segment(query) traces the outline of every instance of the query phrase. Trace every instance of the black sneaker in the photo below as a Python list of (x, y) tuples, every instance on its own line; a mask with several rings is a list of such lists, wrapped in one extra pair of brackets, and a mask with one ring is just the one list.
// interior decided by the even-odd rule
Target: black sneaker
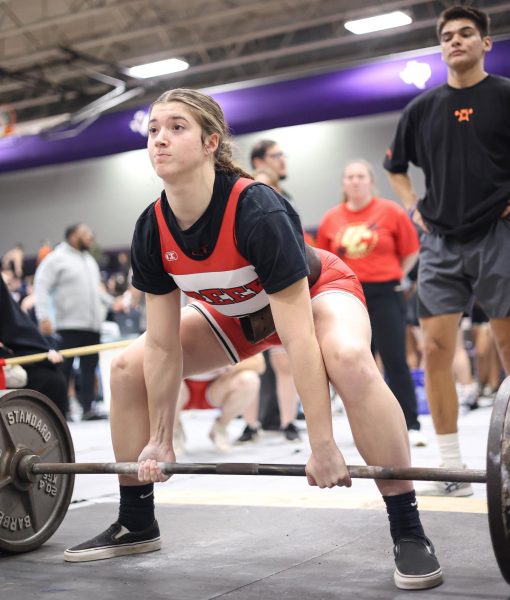
[(100, 560), (132, 554), (144, 553), (159, 550), (161, 547), (161, 542), (159, 529), (157, 521), (154, 521), (152, 525), (144, 530), (136, 532), (131, 532), (118, 522), (113, 523), (107, 530), (95, 537), (83, 543), (68, 549), (64, 553), (64, 560), (68, 562), (80, 562)]
[(236, 443), (240, 443), (251, 442), (255, 441), (259, 437), (259, 433), (258, 429), (247, 425), (243, 431), (241, 435), (236, 441)]
[(300, 441), (300, 435), (298, 430), (296, 426), (291, 422), (282, 430), (286, 439), (289, 441)]
[(84, 421), (101, 420), (105, 420), (109, 418), (107, 413), (102, 413), (92, 409), (88, 411), (87, 411), (82, 415), (81, 420)]
[(441, 568), (435, 554), (434, 548), (429, 538), (410, 537), (401, 539), (395, 544), (394, 551), (396, 568), (394, 574), (395, 585), (400, 589), (427, 589), (440, 585), (443, 581)]

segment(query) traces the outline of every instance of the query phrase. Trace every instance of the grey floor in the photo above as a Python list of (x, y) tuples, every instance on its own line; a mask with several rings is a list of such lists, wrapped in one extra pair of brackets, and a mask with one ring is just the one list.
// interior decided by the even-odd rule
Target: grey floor
[[(195, 600), (225, 598), (230, 600), (364, 598), (370, 599), (403, 598), (417, 595), (421, 598), (490, 599), (510, 598), (510, 588), (500, 575), (491, 546), (486, 514), (485, 485), (475, 485), (475, 496), (462, 499), (418, 498), (425, 529), (433, 540), (444, 571), (445, 583), (436, 589), (422, 592), (397, 591), (392, 582), (393, 560), (386, 515), (374, 482), (357, 479), (351, 489), (320, 490), (308, 487), (303, 477), (177, 476), (156, 488), (157, 514), (163, 538), (163, 550), (150, 554), (84, 564), (65, 564), (61, 556), (64, 549), (98, 533), (115, 520), (118, 500), (116, 477), (107, 475), (77, 476), (72, 505), (58, 531), (43, 547), (29, 554), (0, 557), (0, 598), (13, 600), (45, 597), (70, 599), (157, 598)], [(216, 462), (305, 463), (309, 452), (305, 431), (302, 443), (286, 443), (278, 433), (266, 433), (258, 443), (234, 448), (230, 454), (218, 455), (207, 436), (215, 411), (187, 411), (183, 417), (187, 438), (186, 452), (178, 457), (184, 462)], [(113, 459), (108, 422), (71, 423), (78, 462), (106, 462)], [(473, 468), (485, 468), (485, 447), (491, 409), (482, 408), (460, 417), (461, 444), (467, 465)], [(334, 435), (349, 464), (362, 464), (343, 414), (334, 415)], [(414, 466), (437, 466), (439, 459), (429, 415), (420, 418), (430, 445), (412, 450)], [(230, 425), (233, 438), (243, 429), (241, 420)]]

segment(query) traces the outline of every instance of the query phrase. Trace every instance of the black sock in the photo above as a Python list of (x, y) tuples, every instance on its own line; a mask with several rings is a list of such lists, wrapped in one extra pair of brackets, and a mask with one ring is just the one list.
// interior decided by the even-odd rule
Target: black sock
[(393, 496), (382, 496), (385, 502), (390, 524), (390, 530), (393, 541), (395, 544), (401, 539), (405, 537), (420, 537), (425, 538), (425, 534), (422, 526), (420, 520), (419, 512), (417, 508), (416, 495), (414, 489), (413, 491)]
[(131, 531), (140, 531), (150, 526), (155, 521), (154, 508), (154, 485), (150, 483), (145, 485), (135, 486), (120, 486), (120, 504), (118, 522)]

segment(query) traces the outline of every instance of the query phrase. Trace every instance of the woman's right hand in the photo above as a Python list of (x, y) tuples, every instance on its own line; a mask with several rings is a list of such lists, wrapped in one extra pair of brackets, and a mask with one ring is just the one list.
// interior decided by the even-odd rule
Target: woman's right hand
[(170, 476), (162, 472), (158, 465), (159, 462), (175, 462), (176, 458), (172, 447), (166, 444), (160, 444), (149, 442), (142, 451), (138, 458), (138, 479), (142, 482), (163, 482), (168, 480)]
[(321, 488), (331, 488), (337, 486), (351, 487), (352, 481), (342, 454), (333, 440), (327, 448), (317, 451), (313, 451), (307, 463), (305, 470), (308, 482), (310, 486), (317, 486)]

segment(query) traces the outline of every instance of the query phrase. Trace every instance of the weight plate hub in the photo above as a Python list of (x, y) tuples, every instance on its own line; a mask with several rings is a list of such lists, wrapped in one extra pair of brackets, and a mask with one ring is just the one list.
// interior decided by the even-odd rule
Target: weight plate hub
[(487, 447), (487, 496), (490, 534), (495, 555), (502, 574), (506, 581), (510, 584), (510, 410), (509, 406), (510, 396), (510, 377), (507, 377), (498, 390), (493, 409)]
[(65, 420), (53, 403), (40, 393), (30, 390), (8, 390), (0, 392), (0, 550), (12, 552), (26, 552), (37, 548), (53, 535), (65, 516), (72, 496), (75, 475), (46, 474), (30, 477), (24, 476), (19, 467), (26, 455), (34, 455), (46, 462), (74, 462), (74, 452), (71, 436)]

